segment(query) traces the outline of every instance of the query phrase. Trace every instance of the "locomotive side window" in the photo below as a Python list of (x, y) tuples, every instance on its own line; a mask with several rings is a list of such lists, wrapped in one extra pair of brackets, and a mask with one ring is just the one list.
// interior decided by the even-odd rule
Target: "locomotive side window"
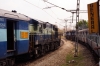
[(53, 30), (55, 30), (55, 26), (53, 26)]
[(45, 29), (46, 28), (46, 24), (43, 24), (43, 28)]
[(35, 24), (34, 27), (34, 31), (36, 31), (38, 27), (38, 24)]
[(50, 24), (48, 23), (46, 23), (46, 27), (50, 28)]
[(29, 31), (33, 33), (34, 31), (34, 26), (35, 25), (31, 24), (29, 26)]
[(40, 23), (39, 28), (39, 32), (43, 33), (42, 32), (42, 25)]

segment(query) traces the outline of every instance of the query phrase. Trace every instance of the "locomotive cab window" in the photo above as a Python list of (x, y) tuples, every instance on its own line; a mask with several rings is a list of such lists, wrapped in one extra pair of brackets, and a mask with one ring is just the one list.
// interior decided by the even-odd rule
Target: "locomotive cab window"
[(34, 31), (37, 31), (38, 25), (39, 24), (34, 24)]

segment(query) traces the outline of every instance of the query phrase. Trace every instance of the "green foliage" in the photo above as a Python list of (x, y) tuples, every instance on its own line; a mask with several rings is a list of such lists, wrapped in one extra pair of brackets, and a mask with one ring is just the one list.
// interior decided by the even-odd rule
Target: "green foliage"
[(76, 29), (79, 28), (79, 29), (83, 29), (88, 28), (88, 22), (86, 20), (83, 20), (79, 21), (76, 25)]

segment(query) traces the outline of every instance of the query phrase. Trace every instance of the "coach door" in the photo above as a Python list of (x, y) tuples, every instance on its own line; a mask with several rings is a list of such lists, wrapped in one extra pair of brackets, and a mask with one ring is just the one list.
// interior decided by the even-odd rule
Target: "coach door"
[(16, 42), (15, 37), (16, 37), (15, 34), (16, 33), (14, 29), (15, 29), (15, 27), (16, 21), (12, 20), (7, 20), (7, 52), (14, 51), (15, 40)]

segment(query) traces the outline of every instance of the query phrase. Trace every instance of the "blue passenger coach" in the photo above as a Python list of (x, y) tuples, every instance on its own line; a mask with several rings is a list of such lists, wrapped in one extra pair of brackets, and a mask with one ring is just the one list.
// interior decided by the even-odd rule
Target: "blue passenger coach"
[[(29, 40), (28, 31), (29, 33), (28, 28), (28, 23), (30, 20), (30, 18), (24, 15), (16, 13), (17, 12), (12, 12), (0, 9), (0, 60), (3, 59), (4, 59), (4, 61), (4, 62), (9, 62), (9, 59), (8, 61), (6, 60), (5, 59), (6, 58), (11, 59), (9, 57), (11, 56), (23, 54), (28, 52), (29, 45), (28, 47), (29, 44)], [(3, 61), (1, 61), (0, 62), (0, 64), (3, 66), (1, 62), (2, 62), (3, 62)]]

